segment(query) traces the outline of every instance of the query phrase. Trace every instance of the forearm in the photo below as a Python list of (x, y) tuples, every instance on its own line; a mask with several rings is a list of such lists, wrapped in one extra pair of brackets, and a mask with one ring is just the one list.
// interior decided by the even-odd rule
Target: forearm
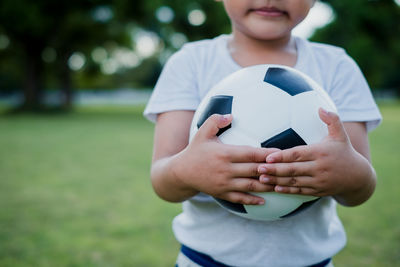
[(368, 200), (374, 192), (376, 184), (376, 173), (371, 163), (367, 132), (365, 123), (357, 122), (345, 122), (344, 126), (350, 139), (352, 146), (354, 149), (353, 153), (349, 154), (353, 156), (347, 160), (352, 163), (347, 167), (348, 179), (348, 190), (335, 196), (335, 199), (341, 204), (345, 206), (356, 206), (361, 204)]
[(181, 202), (197, 194), (198, 191), (188, 187), (184, 184), (177, 173), (176, 169), (176, 165), (178, 160), (179, 154), (172, 156), (163, 158), (153, 162), (151, 170), (151, 180), (153, 188), (157, 195), (161, 198), (167, 201), (172, 202)]
[(188, 189), (178, 176), (177, 174), (176, 167), (180, 167), (179, 162), (182, 157), (178, 157), (187, 146), (189, 138), (189, 130), (194, 112), (192, 111), (170, 111), (158, 115), (155, 128), (154, 141), (154, 147), (151, 171), (151, 180), (154, 190), (159, 197), (170, 202), (181, 202), (198, 193), (193, 190)]
[(353, 170), (359, 170), (351, 172), (352, 176), (349, 176), (348, 181), (350, 186), (348, 186), (349, 190), (334, 196), (337, 202), (345, 206), (356, 206), (360, 205), (369, 199), (372, 195), (375, 189), (376, 183), (376, 173), (374, 169), (368, 160), (361, 155), (359, 155), (358, 163), (359, 165), (358, 167), (354, 166)]

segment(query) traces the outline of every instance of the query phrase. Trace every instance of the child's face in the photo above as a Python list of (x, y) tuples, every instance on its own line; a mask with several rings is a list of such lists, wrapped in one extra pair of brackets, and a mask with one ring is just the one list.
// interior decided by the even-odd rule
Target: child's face
[(273, 40), (283, 38), (290, 36), (291, 30), (305, 18), (316, 0), (223, 0), (226, 12), (230, 18), (232, 25), (234, 34), (243, 34), (248, 37), (263, 40)]

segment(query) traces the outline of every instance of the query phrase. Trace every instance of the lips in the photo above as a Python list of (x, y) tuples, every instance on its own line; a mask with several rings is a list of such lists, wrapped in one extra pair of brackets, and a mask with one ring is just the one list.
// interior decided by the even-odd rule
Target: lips
[(250, 9), (250, 12), (252, 12), (258, 15), (266, 17), (278, 17), (283, 16), (287, 14), (288, 13), (284, 11), (274, 7), (262, 7), (258, 8)]

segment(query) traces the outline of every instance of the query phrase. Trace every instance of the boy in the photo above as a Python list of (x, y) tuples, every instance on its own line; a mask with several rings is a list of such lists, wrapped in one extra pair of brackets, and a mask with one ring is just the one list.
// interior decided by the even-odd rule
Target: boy
[[(332, 256), (342, 249), (346, 241), (344, 230), (336, 212), (336, 201), (345, 206), (354, 206), (362, 204), (372, 195), (375, 187), (376, 175), (369, 161), (369, 153), (367, 131), (377, 126), (381, 118), (368, 86), (358, 67), (341, 48), (313, 43), (291, 35), (291, 30), (305, 18), (315, 0), (223, 0), (223, 4), (232, 24), (232, 34), (187, 44), (169, 59), (158, 81), (152, 96), (144, 113), (147, 118), (156, 121), (151, 179), (155, 191), (162, 199), (172, 202), (183, 202), (183, 212), (174, 219), (173, 228), (176, 237), (183, 247), (177, 261), (179, 266), (327, 266)], [(218, 141), (216, 133), (235, 119), (230, 115), (213, 115), (202, 126), (190, 144), (188, 144), (189, 128), (195, 109), (209, 89), (224, 77), (241, 68), (257, 64), (279, 64), (294, 67), (309, 75), (328, 92), (337, 106), (340, 119), (337, 115), (320, 110), (320, 117), (327, 125), (329, 134), (323, 142), (314, 145), (297, 147), (287, 150), (267, 149), (225, 145)], [(244, 219), (221, 208), (210, 196), (248, 205), (264, 205), (263, 199), (247, 192), (268, 192), (270, 191), (321, 196), (321, 200), (302, 213), (279, 221), (265, 222)]]

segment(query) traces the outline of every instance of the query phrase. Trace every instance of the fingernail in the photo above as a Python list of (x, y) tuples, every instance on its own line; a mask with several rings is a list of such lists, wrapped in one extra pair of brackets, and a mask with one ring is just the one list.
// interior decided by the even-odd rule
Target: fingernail
[(267, 177), (263, 177), (265, 176), (261, 177), (260, 176), (260, 180), (262, 183), (266, 183), (270, 182), (270, 179)]
[(267, 156), (266, 161), (266, 162), (270, 163), (274, 162), (275, 158), (272, 156)]
[(283, 189), (281, 186), (276, 186), (275, 188), (275, 192), (276, 191), (280, 192), (284, 190)]
[(268, 170), (264, 167), (259, 167), (259, 171), (258, 169), (259, 173), (266, 173), (267, 171)]
[(264, 205), (265, 203), (265, 201), (264, 200), (260, 200), (260, 202), (259, 200), (257, 204), (260, 205)]
[(328, 115), (328, 111), (321, 107), (320, 109), (321, 111), (324, 115)]
[(231, 114), (224, 114), (222, 115), (223, 119), (229, 119), (231, 116)]
[(220, 117), (220, 121), (223, 123), (227, 123), (230, 119), (231, 114), (222, 114)]

